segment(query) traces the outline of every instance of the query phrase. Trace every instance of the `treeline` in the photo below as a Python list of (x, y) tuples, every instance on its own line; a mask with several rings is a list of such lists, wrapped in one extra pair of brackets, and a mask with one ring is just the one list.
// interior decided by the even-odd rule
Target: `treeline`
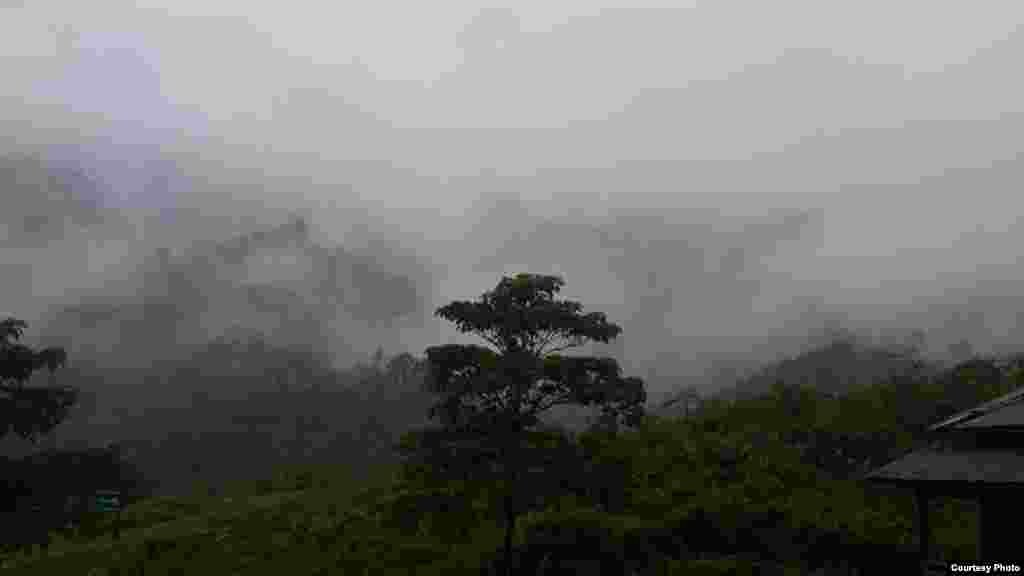
[(777, 381), (766, 394), (738, 401), (713, 400), (704, 403), (705, 412), (725, 411), (757, 425), (750, 433), (775, 434), (788, 444), (798, 447), (817, 467), (843, 479), (881, 465), (929, 440), (926, 432), (928, 427), (956, 413), (1013, 390), (1024, 382), (1024, 357), (1018, 356), (1001, 358), (977, 356), (945, 369), (917, 358), (906, 363), (883, 380), (851, 387), (842, 393), (830, 393), (806, 384), (788, 384)]
[[(402, 432), (425, 420), (428, 399), (422, 390), (423, 362), (407, 353), (387, 358), (382, 351), (349, 370), (333, 370), (325, 360), (310, 352), (273, 346), (261, 337), (253, 336), (216, 339), (192, 358), (156, 363), (146, 370), (118, 371), (80, 364), (63, 370), (61, 381), (72, 381), (88, 392), (90, 386), (103, 387), (108, 398), (123, 405), (107, 407), (92, 394), (83, 395), (98, 412), (109, 408), (117, 425), (90, 430), (88, 418), (74, 421), (75, 407), (69, 406), (74, 428), (56, 427), (56, 432), (73, 441), (62, 447), (39, 445), (26, 456), (3, 458), (5, 526), (12, 529), (2, 541), (12, 547), (48, 541), (47, 533), (92, 522), (92, 498), (97, 489), (119, 489), (128, 503), (159, 495), (188, 494), (201, 490), (215, 492), (235, 483), (269, 481), (283, 468), (342, 461), (358, 471), (395, 461), (393, 447)], [(126, 386), (143, 382), (163, 404), (160, 409), (134, 410), (117, 397), (117, 378)], [(115, 438), (102, 448), (99, 438)], [(25, 387), (30, 391), (47, 389), (43, 385)]]
[[(923, 440), (923, 428), (953, 411), (969, 407), (1020, 385), (1022, 372), (1017, 361), (977, 358), (945, 371), (892, 378), (835, 396), (799, 386), (781, 385), (762, 397), (739, 400), (708, 400), (689, 418), (646, 417), (638, 430), (591, 430), (575, 435), (549, 429), (534, 434), (530, 444), (546, 457), (534, 473), (533, 489), (514, 539), (515, 574), (780, 574), (861, 568), (861, 573), (915, 568), (916, 558), (912, 542), (913, 506), (909, 494), (876, 492), (859, 481), (860, 471), (885, 462)], [(339, 505), (333, 498), (347, 480), (305, 475), (275, 489), (306, 489), (304, 504), (227, 516), (211, 525), (212, 534), (184, 532), (125, 543), (117, 556), (109, 549), (68, 544), (59, 557), (38, 556), (24, 565), (26, 575), (87, 565), (125, 572), (140, 563), (157, 572), (190, 567), (196, 573), (237, 570), (268, 574), (285, 564), (296, 574), (343, 573), (378, 570), (382, 573), (485, 574), (501, 562), (502, 487), (500, 481), (443, 482), (428, 469), (407, 467), (390, 482), (376, 479), (357, 500)], [(950, 561), (975, 559), (972, 507), (952, 500), (940, 503), (934, 519), (935, 540)], [(205, 500), (196, 506), (175, 505), (213, 516), (216, 504)], [(161, 512), (151, 522), (175, 518), (174, 512)], [(127, 522), (146, 525), (142, 517)]]
[(122, 419), (119, 426), (125, 436), (136, 434), (139, 440), (125, 443), (125, 448), (165, 494), (186, 492), (199, 483), (215, 486), (231, 481), (270, 477), (279, 466), (341, 460), (358, 466), (387, 460), (399, 433), (424, 420), (428, 398), (422, 392), (422, 370), (416, 359), (407, 354), (389, 358), (380, 355), (348, 370), (335, 370), (323, 359), (306, 351), (276, 347), (261, 338), (218, 339), (189, 360), (166, 364), (146, 374), (148, 381), (175, 392), (160, 408)]
[[(846, 574), (918, 568), (912, 533), (914, 508), (910, 494), (868, 488), (861, 480), (862, 474), (926, 442), (926, 427), (945, 417), (1009, 391), (1024, 383), (1024, 364), (1018, 359), (974, 358), (945, 370), (910, 371), (839, 395), (823, 393), (806, 386), (777, 384), (767, 394), (740, 400), (710, 399), (690, 418), (647, 417), (639, 430), (614, 433), (591, 430), (571, 438), (555, 431), (537, 439), (553, 449), (551, 479), (536, 486), (558, 486), (553, 490), (538, 490), (518, 534), (517, 559), (520, 574), (692, 574), (762, 574), (807, 573), (822, 569)], [(474, 555), (460, 560), (495, 565), (500, 556), (466, 535), (486, 525), (496, 530), (500, 508), (488, 494), (501, 492), (501, 486), (434, 484), (428, 475), (406, 473), (390, 494), (376, 501), (384, 529), (394, 530), (410, 542), (433, 541), (438, 552), (447, 545)], [(976, 560), (974, 508), (967, 502), (949, 499), (938, 502), (934, 526), (935, 542), (948, 560)], [(436, 566), (439, 574), (445, 564), (439, 552)]]
[[(131, 562), (158, 570), (202, 566), (222, 572), (279, 566), (288, 557), (291, 573), (378, 573), (505, 574), (713, 574), (856, 573), (917, 569), (912, 541), (913, 505), (910, 495), (866, 487), (862, 474), (924, 443), (929, 424), (1014, 389), (1024, 382), (1024, 359), (975, 357), (947, 369), (929, 364), (913, 353), (903, 354), (878, 381), (858, 382), (829, 371), (828, 359), (847, 354), (838, 346), (811, 355), (815, 368), (808, 371), (791, 363), (765, 391), (706, 398), (685, 418), (658, 417), (635, 409), (645, 396), (641, 380), (621, 377), (614, 360), (526, 351), (552, 333), (574, 341), (583, 333), (614, 337), (617, 329), (600, 314), (581, 315), (575, 303), (551, 303), (560, 281), (551, 277), (518, 276), (504, 280), (480, 302), (455, 302), (440, 311), (501, 344), (500, 353), (480, 347), (451, 345), (428, 348), (426, 361), (407, 355), (387, 359), (382, 351), (350, 371), (337, 372), (312, 355), (275, 347), (257, 338), (217, 340), (189, 361), (164, 365), (157, 371), (194, 411), (146, 415), (169, 439), (121, 457), (163, 481), (191, 463), (193, 474), (181, 474), (181, 482), (203, 475), (224, 486), (232, 474), (252, 479), (318, 462), (344, 462), (369, 471), (395, 464), (389, 482), (377, 477), (357, 499), (325, 505), (337, 479), (302, 478), (292, 487), (307, 495), (309, 508), (261, 511), (201, 533), (185, 532), (144, 544), (146, 558), (131, 550)], [(950, 561), (974, 561), (975, 515), (971, 505), (948, 499), (939, 503), (934, 523), (936, 544)], [(509, 411), (508, 406), (542, 407), (559, 398), (610, 409), (606, 418), (580, 434), (541, 425), (533, 413)], [(58, 556), (24, 560), (41, 569), (87, 565), (122, 570), (128, 560), (87, 546), (75, 548), (74, 541)], [(78, 494), (66, 473), (35, 475), (20, 487), (51, 486), (45, 498)], [(91, 460), (128, 485), (130, 476), (109, 454)], [(538, 385), (522, 395), (513, 391), (518, 378), (533, 378)], [(60, 522), (74, 521), (74, 501), (66, 498)], [(400, 434), (428, 421), (441, 427)], [(787, 383), (784, 374), (801, 375)]]

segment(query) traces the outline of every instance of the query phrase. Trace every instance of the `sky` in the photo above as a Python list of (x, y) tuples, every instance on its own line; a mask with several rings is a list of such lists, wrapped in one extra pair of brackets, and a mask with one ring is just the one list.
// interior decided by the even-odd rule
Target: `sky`
[[(1017, 71), (1024, 55), (1024, 5), (1015, 1), (889, 1), (539, 2), (269, 2), (0, 0), (0, 155), (25, 154), (84, 170), (99, 184), (79, 193), (121, 215), (114, 227), (67, 233), (31, 251), (5, 250), (4, 261), (30, 264), (31, 278), (8, 290), (11, 308), (36, 311), (106, 285), (106, 279), (158, 245), (180, 243), (279, 221), (292, 211), (309, 215), (315, 233), (331, 241), (414, 255), (431, 271), (427, 313), (417, 329), (403, 326), (402, 338), (412, 350), (455, 335), (428, 315), (431, 307), (478, 296), (507, 272), (564, 273), (567, 295), (605, 309), (625, 326), (626, 350), (640, 372), (654, 365), (692, 377), (717, 361), (766, 360), (796, 351), (820, 326), (838, 322), (884, 336), (924, 327), (940, 347), (964, 334), (990, 350), (1015, 347), (1021, 288), (1021, 177), (1024, 173), (1024, 81)], [(597, 225), (621, 236), (601, 244)]]

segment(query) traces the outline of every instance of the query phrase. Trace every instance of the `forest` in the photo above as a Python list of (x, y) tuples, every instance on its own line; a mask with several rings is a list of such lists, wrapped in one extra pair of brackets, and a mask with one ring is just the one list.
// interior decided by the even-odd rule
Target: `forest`
[[(437, 315), (485, 337), (494, 347), (446, 345), (388, 358), (381, 350), (352, 370), (339, 372), (253, 336), (213, 341), (187, 363), (168, 366), (169, 374), (197, 385), (184, 391), (196, 409), (187, 426), (166, 421), (167, 441), (161, 445), (45, 451), (6, 462), (4, 568), (25, 574), (153, 574), (196, 573), (299, 574), (855, 574), (915, 568), (912, 495), (866, 486), (863, 474), (925, 443), (928, 425), (1020, 386), (1024, 359), (970, 355), (946, 366), (927, 360), (911, 345), (881, 351), (845, 335), (747, 376), (716, 395), (684, 394), (686, 407), (643, 409), (643, 380), (623, 376), (614, 359), (540, 354), (541, 371), (519, 395), (509, 395), (527, 365), (524, 343), (609, 341), (621, 331), (599, 313), (581, 314), (579, 304), (553, 299), (562, 281), (555, 276), (521, 275), (504, 279), (478, 302), (452, 302)], [(11, 320), (3, 352), (8, 432), (28, 437), (56, 427), (77, 398), (60, 400), (54, 412), (27, 409), (17, 391), (48, 389), (14, 384), (62, 359), (48, 348), (33, 362), (30, 348), (17, 343), (18, 323)], [(972, 503), (948, 498), (935, 504), (934, 541), (945, 561), (974, 560), (976, 513)], [(603, 415), (574, 428), (538, 418), (546, 398), (600, 408)], [(264, 382), (245, 400), (218, 397), (218, 388), (198, 385), (228, 378)], [(96, 511), (88, 502), (93, 489), (122, 489), (126, 506), (120, 514)], [(175, 472), (185, 461), (206, 472), (201, 481)], [(512, 397), (538, 410), (511, 410)]]
[[(1024, 178), (1024, 2), (511, 2), (161, 2), (49, 1), (0, 4), (0, 575), (569, 575), (656, 576), (674, 574), (857, 575), (922, 572), (919, 560), (950, 566), (1015, 552), (1014, 532), (999, 528), (1017, 512), (1024, 467), (1008, 466), (1006, 427), (978, 432), (967, 455), (932, 427), (987, 400), (1024, 390), (1024, 210), (1019, 187)], [(902, 480), (931, 473), (935, 461), (952, 462), (941, 487), (977, 498), (937, 497), (874, 480), (895, 461), (906, 464)], [(1000, 486), (978, 498), (978, 480)]]

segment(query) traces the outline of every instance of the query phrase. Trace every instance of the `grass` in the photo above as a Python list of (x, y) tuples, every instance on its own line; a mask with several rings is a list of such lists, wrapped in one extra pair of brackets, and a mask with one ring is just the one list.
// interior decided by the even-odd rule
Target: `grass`
[(372, 501), (376, 490), (387, 491), (393, 469), (383, 467), (370, 477), (355, 481), (352, 472), (341, 466), (324, 466), (290, 471), (271, 482), (236, 485), (225, 491), (228, 496), (215, 496), (200, 490), (192, 496), (144, 500), (122, 511), (120, 538), (112, 537), (112, 514), (102, 519), (90, 533), (66, 538), (55, 534), (49, 549), (15, 553), (3, 559), (1, 569), (17, 574), (87, 574), (95, 576), (121, 574), (319, 574), (338, 573), (334, 569), (338, 563), (362, 564), (370, 571), (372, 547), (382, 544), (374, 541), (373, 518), (362, 504)]

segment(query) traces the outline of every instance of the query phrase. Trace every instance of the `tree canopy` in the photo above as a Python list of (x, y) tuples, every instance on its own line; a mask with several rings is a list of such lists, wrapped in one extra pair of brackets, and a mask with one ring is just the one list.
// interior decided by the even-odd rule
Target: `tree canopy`
[(28, 323), (14, 318), (6, 318), (0, 322), (0, 438), (13, 433), (25, 439), (34, 440), (48, 433), (65, 418), (77, 399), (77, 389), (57, 386), (29, 387), (25, 385), (32, 375), (44, 368), (52, 373), (67, 362), (64, 349), (51, 347), (36, 350), (19, 342)]
[(538, 416), (554, 406), (569, 404), (601, 407), (603, 411), (620, 416), (630, 425), (638, 424), (646, 397), (642, 379), (623, 377), (617, 361), (612, 358), (566, 356), (557, 352), (582, 345), (587, 341), (609, 342), (621, 333), (621, 327), (609, 322), (600, 311), (583, 314), (580, 302), (554, 299), (565, 282), (558, 276), (520, 274), (513, 277), (504, 277), (493, 290), (487, 292), (477, 301), (456, 301), (438, 309), (436, 315), (456, 324), (458, 331), (478, 335), (493, 347), (453, 344), (431, 347), (426, 350), (429, 391), (443, 395), (430, 414), (440, 418), (443, 424), (453, 426), (460, 417), (465, 424), (478, 414), (502, 414), (519, 425), (530, 426), (538, 423)]
[[(455, 301), (436, 310), (436, 316), (454, 323), (459, 331), (480, 337), (490, 346), (449, 344), (426, 349), (427, 390), (439, 396), (428, 414), (437, 425), (407, 437), (403, 447), (411, 463), (426, 464), (432, 472), (477, 481), (492, 478), (499, 483), (505, 518), (505, 551), (511, 550), (511, 537), (516, 518), (524, 512), (530, 499), (522, 486), (528, 484), (530, 492), (543, 490), (544, 479), (535, 473), (573, 464), (551, 456), (550, 452), (565, 443), (545, 441), (539, 416), (556, 405), (598, 406), (611, 427), (640, 425), (644, 413), (645, 391), (642, 379), (623, 376), (615, 358), (570, 356), (559, 353), (590, 341), (607, 343), (622, 331), (599, 312), (583, 313), (580, 302), (555, 299), (565, 282), (558, 276), (520, 274), (504, 278), (476, 301)], [(551, 476), (556, 479), (565, 470), (559, 470)], [(530, 483), (520, 482), (529, 474)]]

